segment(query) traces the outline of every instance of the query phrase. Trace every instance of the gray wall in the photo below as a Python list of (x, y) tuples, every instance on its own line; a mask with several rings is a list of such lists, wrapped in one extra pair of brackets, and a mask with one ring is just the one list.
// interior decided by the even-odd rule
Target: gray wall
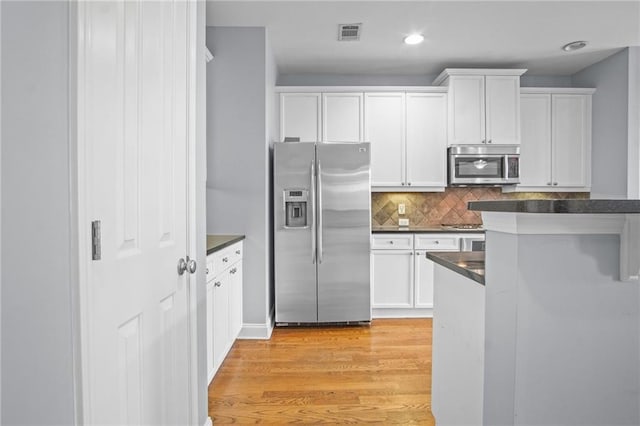
[(572, 87), (572, 80), (571, 76), (548, 76), (528, 75), (525, 73), (521, 78), (521, 87)]
[(574, 87), (592, 87), (597, 89), (593, 96), (592, 147), (592, 198), (626, 198), (627, 194), (628, 117), (629, 73), (629, 52), (627, 48), (573, 75), (572, 79)]
[[(277, 86), (391, 86), (431, 86), (437, 75), (369, 75), (317, 74), (282, 74), (278, 77)], [(521, 87), (571, 87), (572, 83), (571, 76), (532, 76), (525, 74), (521, 77)]]
[(250, 27), (207, 27), (207, 45), (216, 58), (207, 66), (207, 233), (212, 234), (244, 234), (244, 306), (244, 324), (267, 324), (270, 281), (269, 253), (270, 245), (268, 222), (269, 214), (268, 187), (269, 165), (268, 130), (267, 89), (266, 34), (264, 28)]
[(1, 318), (2, 424), (47, 424), (66, 425), (75, 424), (71, 292), (72, 272), (69, 186), (70, 182), (69, 79), (69, 40), (68, 27), (69, 11), (67, 2), (3, 2), (1, 31), (2, 101), (1, 203), (2, 207), (2, 283)]
[(269, 242), (269, 255), (268, 266), (270, 271), (269, 275), (270, 279), (267, 303), (267, 312), (274, 318), (271, 312), (275, 305), (275, 272), (273, 266), (274, 253), (273, 228), (273, 209), (272, 152), (273, 142), (279, 139), (279, 98), (276, 94), (275, 89), (278, 77), (278, 70), (276, 61), (267, 34), (266, 53), (266, 100), (267, 116), (267, 140), (265, 146), (268, 146), (268, 175), (267, 177), (268, 185), (266, 189), (268, 209), (268, 221), (267, 225)]
[(418, 75), (356, 75), (334, 74), (282, 74), (278, 77), (277, 84), (279, 86), (372, 86), (430, 86), (437, 75), (428, 75), (424, 76)]

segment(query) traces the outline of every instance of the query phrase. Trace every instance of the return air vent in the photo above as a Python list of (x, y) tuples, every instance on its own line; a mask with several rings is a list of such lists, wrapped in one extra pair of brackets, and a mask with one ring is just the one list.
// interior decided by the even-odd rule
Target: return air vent
[(339, 24), (339, 30), (338, 41), (357, 41), (360, 39), (362, 24), (360, 23), (353, 24)]

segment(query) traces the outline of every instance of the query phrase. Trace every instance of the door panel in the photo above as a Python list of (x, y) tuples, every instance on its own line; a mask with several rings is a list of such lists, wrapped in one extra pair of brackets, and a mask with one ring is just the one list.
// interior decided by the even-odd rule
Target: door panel
[(449, 100), (449, 112), (448, 116), (449, 130), (448, 134), (449, 140), (449, 144), (481, 144), (485, 138), (485, 77), (480, 75), (475, 75), (471, 76), (460, 76), (450, 77)]
[(287, 137), (299, 137), (301, 142), (315, 142), (321, 140), (321, 97), (320, 93), (284, 93), (280, 95), (280, 140), (283, 141)]
[[(276, 314), (276, 322), (317, 322), (316, 281), (316, 265), (313, 257), (311, 224), (313, 219), (312, 205), (311, 166), (315, 158), (315, 145), (299, 143), (279, 143), (274, 146), (274, 224)], [(289, 229), (285, 228), (285, 206), (284, 193), (285, 189), (304, 190), (308, 191), (309, 196), (306, 213), (307, 227)]]
[(365, 141), (371, 143), (371, 176), (372, 186), (400, 186), (405, 184), (404, 172), (405, 168), (405, 93), (366, 93), (365, 98)]
[(363, 93), (326, 93), (322, 95), (323, 105), (323, 141), (330, 142), (361, 142), (363, 138)]
[(521, 131), (520, 172), (521, 186), (543, 186), (551, 184), (551, 94), (523, 94), (521, 98)]
[(88, 220), (101, 220), (101, 260), (89, 261), (81, 293), (85, 342), (83, 349), (85, 404), (85, 424), (190, 424), (190, 404), (187, 275), (177, 276), (176, 263), (187, 254), (187, 175), (188, 15), (189, 3), (183, 2), (80, 2), (78, 8), (81, 32), (79, 47), (79, 121), (80, 180), (85, 186), (81, 198)]
[(406, 178), (408, 186), (430, 186), (443, 187), (447, 185), (446, 178), (447, 140), (447, 95), (443, 93), (407, 93), (406, 98)]
[(370, 160), (369, 144), (317, 144), (319, 209), (318, 217), (318, 322), (369, 321), (371, 317), (370, 299)]
[(520, 80), (518, 76), (485, 76), (486, 92), (486, 138), (488, 143), (497, 144), (520, 144)]
[(587, 172), (588, 146), (587, 138), (588, 130), (588, 117), (587, 96), (583, 95), (555, 94), (552, 97), (553, 131), (552, 137), (553, 143), (552, 161), (553, 181), (554, 185), (563, 186), (583, 187), (588, 185)]

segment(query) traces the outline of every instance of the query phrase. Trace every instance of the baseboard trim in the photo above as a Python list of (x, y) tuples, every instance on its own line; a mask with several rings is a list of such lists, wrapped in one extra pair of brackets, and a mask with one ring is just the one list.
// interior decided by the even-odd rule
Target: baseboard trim
[(266, 323), (244, 323), (240, 332), (238, 339), (261, 339), (266, 340), (270, 339), (275, 324), (272, 312)]
[(213, 426), (213, 422), (211, 418), (212, 417), (207, 417), (207, 418), (203, 426)]
[(433, 308), (410, 309), (406, 309), (382, 308), (374, 308), (372, 311), (372, 316), (374, 319), (379, 318), (433, 318)]

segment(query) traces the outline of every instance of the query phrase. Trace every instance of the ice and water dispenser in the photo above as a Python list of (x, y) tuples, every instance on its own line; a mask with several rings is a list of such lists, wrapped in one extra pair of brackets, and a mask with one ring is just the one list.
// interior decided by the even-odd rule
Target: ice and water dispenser
[(285, 222), (285, 228), (303, 228), (307, 227), (307, 212), (309, 191), (301, 189), (285, 189), (284, 194)]

